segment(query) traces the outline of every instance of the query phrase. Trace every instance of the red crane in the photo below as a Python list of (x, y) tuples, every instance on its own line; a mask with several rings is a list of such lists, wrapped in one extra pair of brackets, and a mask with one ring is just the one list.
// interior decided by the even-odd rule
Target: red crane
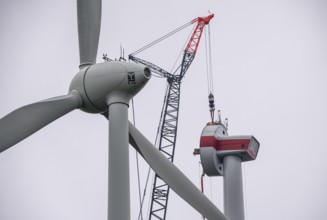
[[(129, 59), (134, 61), (134, 62), (143, 64), (149, 67), (153, 73), (166, 78), (168, 84), (166, 96), (164, 102), (160, 123), (160, 130), (158, 130), (159, 139), (159, 150), (173, 163), (176, 142), (180, 97), (180, 90), (181, 82), (192, 62), (195, 57), (204, 28), (215, 15), (211, 14), (206, 17), (199, 17), (194, 19), (190, 22), (173, 31), (133, 53), (129, 55)], [(197, 23), (185, 48), (182, 61), (179, 67), (172, 73), (169, 72), (152, 63), (136, 57), (135, 55), (154, 45), (190, 25)], [(166, 217), (167, 207), (170, 187), (156, 174), (154, 179), (149, 219), (160, 219), (164, 220)], [(178, 74), (178, 69), (180, 70)]]

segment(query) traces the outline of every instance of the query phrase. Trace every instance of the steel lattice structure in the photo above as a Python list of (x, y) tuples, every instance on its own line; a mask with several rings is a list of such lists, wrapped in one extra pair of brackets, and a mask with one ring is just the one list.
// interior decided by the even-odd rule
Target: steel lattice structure
[[(206, 17), (199, 17), (191, 21), (189, 24), (193, 24), (197, 22), (197, 24), (192, 33), (184, 52), (182, 61), (179, 67), (180, 71), (179, 74), (172, 74), (156, 65), (148, 61), (138, 58), (134, 56), (136, 53), (129, 55), (129, 59), (137, 63), (140, 63), (145, 65), (151, 69), (152, 73), (156, 74), (167, 79), (168, 86), (163, 106), (163, 109), (161, 117), (159, 135), (159, 150), (169, 161), (173, 162), (174, 160), (175, 147), (177, 138), (177, 133), (181, 86), (181, 82), (187, 71), (194, 59), (196, 54), (203, 30), (206, 24), (208, 24), (214, 15), (212, 14)], [(156, 219), (165, 220), (166, 218), (167, 208), (170, 188), (161, 178), (157, 173), (155, 175), (152, 192), (152, 197), (151, 202), (149, 219)], [(150, 46), (146, 46), (143, 48), (147, 48)], [(143, 52), (143, 49), (138, 50)]]
[[(165, 108), (163, 112), (163, 116), (162, 120), (163, 122), (161, 126), (160, 133), (159, 151), (161, 151), (166, 157), (168, 159), (173, 162), (174, 157), (177, 134), (178, 117), (180, 100), (180, 89), (181, 83), (180, 78), (175, 76), (167, 79), (169, 86), (166, 99)], [(150, 218), (155, 217), (158, 219), (165, 219), (166, 216), (168, 201), (170, 187), (161, 179), (159, 175), (155, 174), (155, 179), (154, 179), (150, 212)]]

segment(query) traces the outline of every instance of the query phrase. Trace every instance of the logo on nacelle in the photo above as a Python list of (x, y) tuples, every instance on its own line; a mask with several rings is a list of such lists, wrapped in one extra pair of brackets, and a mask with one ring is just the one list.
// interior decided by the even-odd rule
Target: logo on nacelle
[(135, 73), (136, 72), (128, 72), (128, 84), (136, 84)]

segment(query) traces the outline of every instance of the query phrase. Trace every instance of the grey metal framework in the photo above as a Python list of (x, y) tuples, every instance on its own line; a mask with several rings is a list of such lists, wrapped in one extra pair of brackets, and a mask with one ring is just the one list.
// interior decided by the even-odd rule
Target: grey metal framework
[[(160, 130), (159, 143), (159, 149), (166, 157), (168, 159), (173, 163), (177, 136), (178, 119), (180, 102), (181, 82), (182, 79), (192, 62), (194, 58), (194, 53), (184, 53), (183, 62), (182, 60), (181, 70), (179, 75), (166, 75), (168, 84), (168, 90), (166, 95), (161, 118), (162, 121)], [(150, 211), (150, 215), (149, 219), (151, 220), (153, 217), (159, 219), (166, 219), (166, 215), (170, 188), (160, 177), (157, 173), (155, 175), (153, 186), (152, 197)]]
[[(180, 90), (181, 82), (179, 77), (170, 77), (167, 79), (169, 86), (166, 99), (166, 103), (164, 106), (162, 121), (160, 132), (159, 143), (159, 149), (166, 157), (168, 159), (173, 163), (175, 150), (175, 145), (177, 137), (177, 130), (179, 110), (180, 98)], [(151, 205), (150, 212), (150, 220), (153, 216), (158, 219), (165, 219), (167, 210), (168, 200), (170, 188), (160, 177), (157, 173), (155, 176), (153, 186)]]
[[(159, 142), (159, 150), (169, 161), (173, 162), (174, 159), (175, 147), (177, 136), (177, 132), (179, 109), (180, 99), (181, 85), (181, 81), (186, 72), (191, 64), (194, 58), (194, 53), (188, 54), (185, 53), (184, 56), (183, 61), (180, 67), (181, 70), (179, 75), (174, 75), (153, 64), (149, 62), (136, 57), (130, 56), (129, 59), (135, 61), (133, 62), (141, 63), (149, 67), (152, 71), (154, 73), (167, 78), (168, 87), (166, 96), (164, 102), (163, 109), (161, 117), (160, 125)], [(149, 219), (157, 219), (164, 220), (166, 216), (170, 187), (162, 180), (158, 174), (155, 174), (153, 186), (151, 203)]]

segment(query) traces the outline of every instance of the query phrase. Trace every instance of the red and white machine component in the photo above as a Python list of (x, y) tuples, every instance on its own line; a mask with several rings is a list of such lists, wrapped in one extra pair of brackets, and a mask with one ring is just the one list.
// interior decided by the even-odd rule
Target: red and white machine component
[(204, 128), (201, 135), (200, 142), (200, 149), (195, 150), (194, 154), (200, 154), (201, 161), (203, 168), (205, 172), (208, 176), (223, 176), (223, 157), (231, 155), (240, 157), (242, 162), (253, 160), (255, 160), (258, 153), (259, 148), (260, 144), (254, 136), (248, 135), (228, 136), (228, 134), (226, 126), (219, 122), (213, 123), (208, 123)]

